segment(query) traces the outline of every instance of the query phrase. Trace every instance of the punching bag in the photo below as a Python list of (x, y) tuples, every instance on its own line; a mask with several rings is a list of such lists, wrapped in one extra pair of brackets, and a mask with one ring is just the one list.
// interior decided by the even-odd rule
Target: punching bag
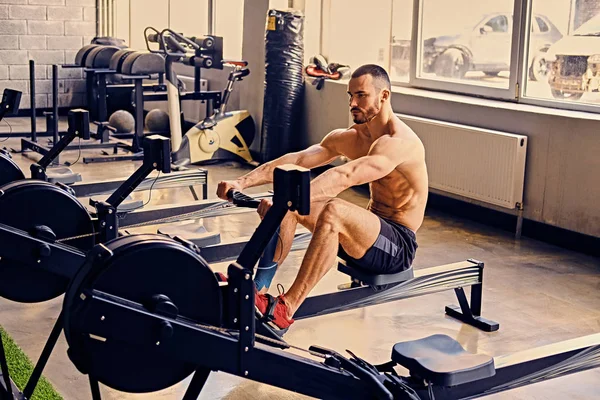
[(289, 152), (298, 150), (298, 146), (303, 105), (304, 82), (303, 67), (304, 56), (303, 35), (304, 16), (301, 12), (294, 10), (285, 11), (275, 10), (269, 10), (268, 14), (265, 41), (265, 83), (263, 116), (261, 136), (261, 161), (265, 163)]

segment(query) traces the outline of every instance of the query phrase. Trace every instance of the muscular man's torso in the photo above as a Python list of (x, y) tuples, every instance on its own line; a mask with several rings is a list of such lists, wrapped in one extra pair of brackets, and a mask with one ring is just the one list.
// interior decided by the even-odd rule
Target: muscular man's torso
[[(403, 162), (385, 177), (370, 183), (370, 200), (367, 208), (380, 217), (391, 220), (407, 227), (416, 232), (422, 224), (428, 195), (428, 178), (425, 161), (423, 144), (412, 130), (395, 116), (387, 127), (390, 136), (402, 138), (411, 148)], [(350, 159), (356, 159), (368, 154), (375, 137), (380, 137), (380, 135), (372, 135), (368, 132), (366, 124), (352, 126), (344, 135), (344, 138), (336, 146), (343, 155)]]

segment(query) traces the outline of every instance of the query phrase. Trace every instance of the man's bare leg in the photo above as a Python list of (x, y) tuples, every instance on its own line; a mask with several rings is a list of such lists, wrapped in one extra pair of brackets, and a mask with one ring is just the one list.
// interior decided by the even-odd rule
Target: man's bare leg
[(296, 228), (299, 223), (306, 228), (312, 233), (320, 213), (327, 202), (333, 198), (328, 198), (330, 199), (318, 201), (311, 201), (310, 208), (310, 214), (306, 216), (301, 216), (296, 213), (298, 212), (288, 212), (284, 218), (280, 226), (280, 240), (278, 243), (275, 253), (274, 261), (280, 264), (285, 260), (289, 253), (292, 246), (295, 235)]
[(360, 207), (340, 199), (335, 198), (326, 202), (313, 227), (313, 236), (307, 250), (296, 279), (285, 295), (285, 302), (288, 308), (288, 319), (290, 319), (310, 292), (335, 263), (338, 251), (338, 247), (341, 243), (344, 250), (349, 256), (357, 259), (363, 257), (366, 252), (376, 241), (380, 231), (380, 221), (376, 215)]
[[(281, 265), (288, 256), (292, 246), (295, 235), (295, 233), (298, 223), (304, 226), (312, 232), (314, 231), (314, 227), (318, 216), (326, 203), (329, 199), (316, 202), (312, 200), (311, 204), (311, 213), (307, 216), (301, 216), (294, 212), (288, 212), (284, 218), (280, 226), (278, 239), (273, 261), (279, 265)], [(269, 286), (260, 288), (259, 293), (263, 294), (268, 292)]]

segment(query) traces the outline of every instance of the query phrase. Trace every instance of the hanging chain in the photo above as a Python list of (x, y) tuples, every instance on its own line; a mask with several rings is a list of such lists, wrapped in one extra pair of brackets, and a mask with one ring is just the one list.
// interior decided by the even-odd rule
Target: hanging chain
[(57, 239), (56, 242), (61, 243), (68, 241), (79, 239), (83, 238), (90, 237), (100, 234), (100, 232), (96, 232), (94, 233), (84, 234), (61, 239)]

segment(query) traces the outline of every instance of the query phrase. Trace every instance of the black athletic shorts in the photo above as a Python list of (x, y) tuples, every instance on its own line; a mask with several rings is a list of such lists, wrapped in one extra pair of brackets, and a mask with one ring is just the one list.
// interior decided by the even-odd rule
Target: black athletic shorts
[(372, 247), (368, 250), (362, 258), (358, 259), (354, 259), (347, 254), (340, 245), (338, 255), (342, 258), (353, 263), (366, 270), (378, 274), (389, 274), (398, 273), (407, 269), (411, 266), (418, 246), (416, 241), (416, 237), (414, 232), (406, 227), (395, 222), (379, 217), (381, 223), (381, 227), (379, 235)]

